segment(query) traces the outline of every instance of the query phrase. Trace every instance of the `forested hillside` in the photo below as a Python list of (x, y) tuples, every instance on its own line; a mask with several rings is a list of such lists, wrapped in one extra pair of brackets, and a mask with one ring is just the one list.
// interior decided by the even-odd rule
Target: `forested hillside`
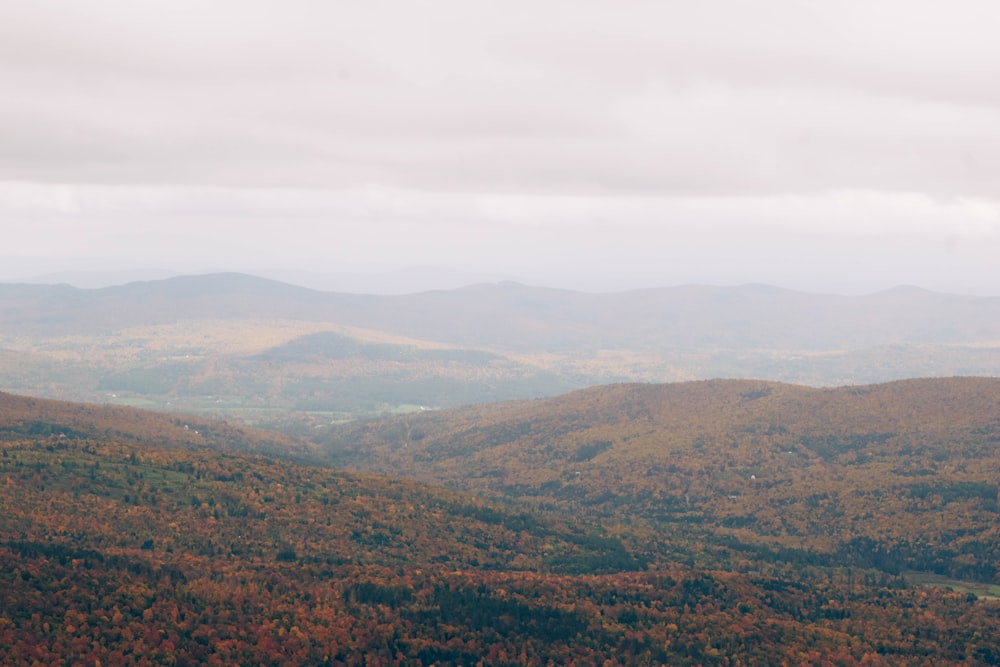
[(993, 604), (963, 593), (913, 587), (901, 578), (868, 568), (781, 564), (750, 553), (734, 568), (706, 567), (679, 562), (669, 538), (650, 540), (647, 531), (622, 525), (615, 531), (587, 518), (527, 510), (524, 506), (490, 504), (465, 493), (294, 463), (261, 455), (256, 432), (215, 429), (238, 437), (205, 442), (213, 424), (170, 424), (174, 418), (138, 411), (2, 397), (0, 441), (0, 664), (48, 664), (495, 665), (595, 664), (757, 665), (761, 664), (910, 665), (990, 664), (1000, 658), (1000, 619)]
[(217, 420), (139, 410), (120, 406), (83, 404), (35, 398), (0, 392), (0, 439), (111, 440), (121, 443), (134, 443), (154, 445), (160, 448), (205, 449), (214, 450), (227, 449), (287, 456), (311, 457), (315, 448), (305, 441), (271, 431), (255, 430)]
[(764, 552), (806, 562), (871, 566), (890, 572), (917, 570), (1000, 584), (1000, 524), (997, 520), (1000, 471), (1000, 379), (956, 378), (903, 381), (881, 385), (820, 389), (755, 381), (714, 381), (660, 385), (624, 385), (597, 387), (546, 400), (478, 406), (340, 426), (324, 436), (327, 454), (338, 464), (454, 486), (486, 495), (521, 499), (539, 507), (603, 516), (611, 524), (643, 519), (655, 533), (665, 529), (707, 539), (741, 553)]

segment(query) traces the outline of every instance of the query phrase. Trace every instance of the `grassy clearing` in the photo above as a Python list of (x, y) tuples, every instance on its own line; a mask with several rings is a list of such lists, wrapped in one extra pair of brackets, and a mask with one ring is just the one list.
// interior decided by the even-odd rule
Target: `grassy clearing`
[(913, 582), (919, 585), (953, 590), (957, 592), (970, 593), (983, 600), (1000, 600), (1000, 585), (951, 579), (946, 576), (923, 572), (908, 572), (904, 575)]

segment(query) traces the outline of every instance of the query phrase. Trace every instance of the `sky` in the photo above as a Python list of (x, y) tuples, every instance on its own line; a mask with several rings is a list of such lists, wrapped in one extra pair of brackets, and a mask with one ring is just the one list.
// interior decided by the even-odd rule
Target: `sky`
[(440, 281), (512, 279), (531, 284), (595, 291), (687, 284), (765, 283), (813, 292), (866, 293), (906, 284), (942, 291), (1000, 296), (1000, 4), (991, 0), (874, 0), (526, 1), (112, 0), (0, 2), (0, 281), (60, 272), (141, 269), (186, 272), (223, 270), (340, 276), (434, 269)]

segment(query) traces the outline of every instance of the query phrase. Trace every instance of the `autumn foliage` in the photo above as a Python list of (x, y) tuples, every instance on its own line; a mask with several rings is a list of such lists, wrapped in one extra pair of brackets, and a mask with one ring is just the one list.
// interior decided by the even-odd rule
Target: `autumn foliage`
[[(962, 593), (916, 587), (882, 568), (784, 560), (710, 533), (652, 531), (647, 520), (625, 521), (617, 511), (595, 504), (596, 513), (532, 509), (530, 505), (490, 502), (465, 492), (309, 465), (257, 453), (276, 438), (208, 422), (195, 424), (147, 412), (25, 400), (3, 395), (0, 422), (0, 663), (12, 665), (233, 665), (429, 665), (662, 664), (685, 665), (927, 665), (990, 664), (1000, 658), (1000, 618), (993, 603)], [(615, 451), (595, 445), (576, 467)]]
[[(421, 481), (458, 487), (486, 496), (518, 499), (535, 507), (597, 517), (611, 527), (643, 521), (656, 541), (666, 532), (675, 550), (679, 532), (739, 554), (823, 565), (847, 565), (880, 569), (893, 574), (913, 570), (1000, 585), (1000, 378), (952, 378), (902, 381), (881, 385), (820, 389), (757, 381), (711, 381), (664, 385), (615, 385), (593, 388), (552, 399), (487, 405), (346, 425), (326, 436), (324, 449), (336, 464), (388, 474), (404, 473)], [(704, 548), (694, 547), (692, 557), (704, 558)]]

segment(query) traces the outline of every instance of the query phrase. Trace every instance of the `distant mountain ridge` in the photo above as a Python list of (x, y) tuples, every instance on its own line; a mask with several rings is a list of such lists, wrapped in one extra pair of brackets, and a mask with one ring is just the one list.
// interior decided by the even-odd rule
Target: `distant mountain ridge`
[(906, 286), (865, 296), (816, 295), (759, 285), (733, 287), (685, 286), (596, 294), (502, 282), (394, 296), (322, 292), (245, 274), (226, 273), (178, 277), (89, 290), (60, 285), (0, 284), (0, 389), (64, 399), (126, 401), (139, 406), (214, 412), (255, 421), (268, 410), (322, 412), (326, 421), (376, 413), (545, 396), (608, 382), (664, 382), (716, 378), (757, 378), (817, 386), (882, 382), (910, 377), (1000, 376), (1000, 298), (940, 294)]
[[(258, 267), (240, 272), (321, 291), (372, 294), (405, 294), (430, 290), (453, 289), (472, 284), (500, 280), (495, 274), (430, 267), (416, 267), (394, 270), (361, 269), (332, 271), (319, 269), (299, 268)], [(71, 270), (56, 270), (38, 274), (38, 267), (47, 264), (42, 260), (34, 264), (34, 273), (30, 270), (18, 274), (3, 262), (10, 264), (17, 259), (16, 265), (26, 266), (32, 264), (23, 258), (0, 257), (0, 266), (9, 269), (0, 282), (40, 284), (68, 284), (78, 288), (95, 289), (121, 285), (131, 282), (168, 279), (176, 276), (219, 273), (227, 270), (208, 267), (183, 270), (151, 267), (139, 268), (111, 268)], [(104, 265), (113, 267), (120, 262), (108, 261)]]
[(816, 349), (907, 343), (962, 343), (1000, 340), (1000, 298), (942, 294), (906, 287), (858, 297), (810, 294), (760, 285), (732, 287), (684, 286), (599, 294), (527, 286), (515, 283), (481, 284), (455, 290), (384, 296), (322, 292), (245, 274), (225, 273), (138, 282), (93, 290), (82, 290), (63, 285), (0, 284), (0, 327), (64, 327), (91, 331), (204, 317), (286, 317), (372, 328), (445, 343), (521, 351), (546, 347), (620, 347), (665, 349), (691, 347), (758, 347)]

